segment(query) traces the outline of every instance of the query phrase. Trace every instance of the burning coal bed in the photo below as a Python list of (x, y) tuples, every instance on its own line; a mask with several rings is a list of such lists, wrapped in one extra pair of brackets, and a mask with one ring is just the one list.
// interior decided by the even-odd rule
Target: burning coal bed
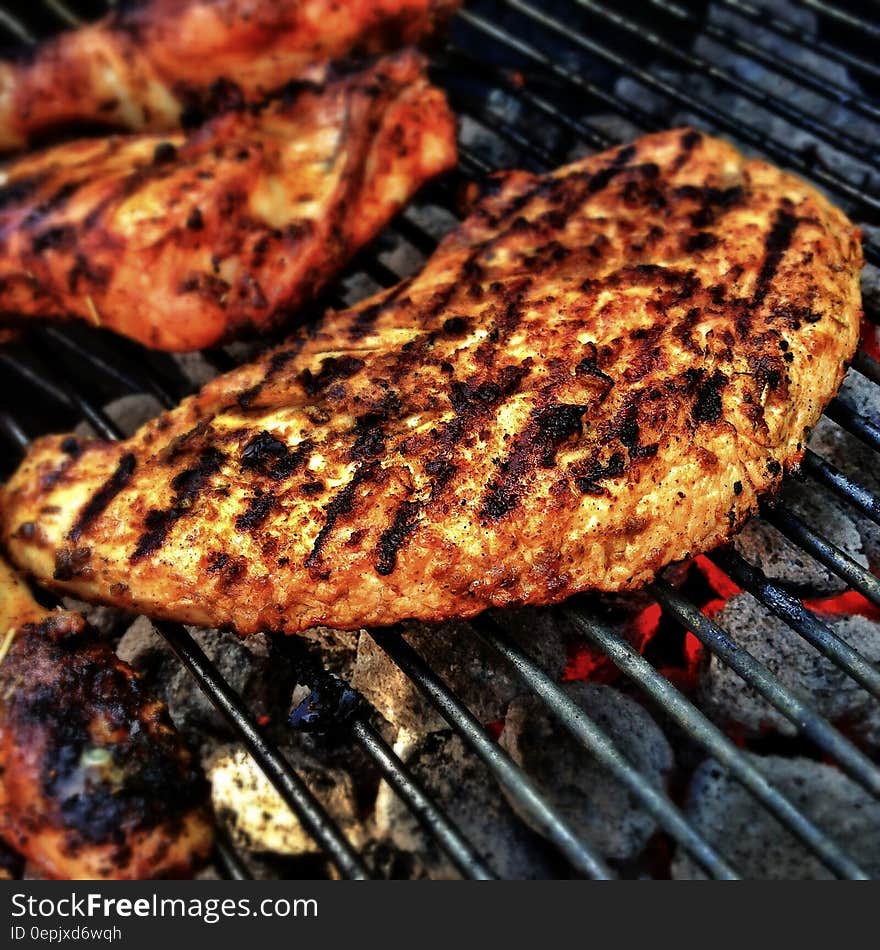
[[(393, 792), (346, 727), (354, 714), (367, 717), (498, 874), (506, 879), (569, 876), (568, 867), (366, 631), (342, 633), (318, 627), (297, 638), (258, 635), (243, 641), (227, 631), (191, 630), (198, 642), (379, 876), (442, 879), (458, 876), (453, 866)], [(729, 776), (645, 701), (603, 656), (586, 647), (553, 611), (528, 609), (495, 614), (506, 630), (612, 738), (643, 776), (675, 798), (698, 829), (747, 877), (823, 877), (829, 872)], [(696, 877), (701, 870), (667, 838), (637, 801), (578, 746), (506, 665), (463, 624), (410, 624), (403, 635), (475, 714), (489, 733), (533, 778), (573, 828), (624, 877)], [(620, 633), (751, 754), (768, 777), (874, 875), (880, 875), (880, 805), (836, 768), (819, 761), (789, 723), (646, 595), (586, 599), (584, 605)], [(147, 619), (66, 601), (81, 608), (169, 704), (173, 719), (202, 760), (217, 821), (256, 877), (330, 876), (333, 870)], [(880, 708), (856, 684), (724, 575), (708, 557), (668, 570), (666, 576), (784, 682), (873, 756), (880, 752)], [(872, 661), (880, 664), (880, 612), (761, 520), (754, 520), (733, 546), (829, 621), (837, 634)], [(787, 505), (861, 564), (876, 572), (880, 569), (880, 531), (806, 482), (792, 481), (783, 492)], [(810, 444), (836, 466), (861, 477), (873, 491), (880, 491), (880, 476), (866, 449), (836, 425), (823, 419)], [(108, 415), (130, 432), (159, 410), (149, 396), (128, 396), (107, 405)], [(880, 419), (875, 396), (863, 378), (852, 372), (845, 383), (848, 395), (867, 414)], [(199, 357), (187, 357), (180, 365), (195, 385), (211, 372)]]

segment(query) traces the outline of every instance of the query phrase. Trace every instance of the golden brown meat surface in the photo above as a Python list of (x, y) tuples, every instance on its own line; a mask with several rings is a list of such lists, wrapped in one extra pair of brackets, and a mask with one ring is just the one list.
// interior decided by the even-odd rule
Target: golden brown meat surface
[(190, 755), (175, 732), (164, 706), (145, 691), (136, 673), (118, 659), (108, 644), (101, 642), (79, 614), (68, 611), (48, 612), (39, 607), (6, 563), (0, 560), (0, 836), (48, 877), (68, 879), (133, 879), (187, 876), (209, 857), (213, 830), (204, 807), (205, 785)]
[(299, 89), (268, 102), (264, 108), (231, 111), (189, 135), (144, 135), (72, 142), (12, 162), (0, 171), (0, 310), (12, 320), (76, 317), (109, 328), (155, 348), (185, 350), (209, 346), (246, 329), (271, 327), (320, 290), (350, 256), (372, 238), (426, 180), (455, 163), (455, 122), (442, 93), (426, 79), (420, 54), (406, 50), (361, 72), (336, 79), (324, 87)]
[(555, 602), (584, 589), (618, 591), (643, 585), (665, 564), (712, 547), (731, 535), (801, 457), (806, 433), (836, 390), (859, 339), (859, 231), (808, 184), (695, 131), (663, 132), (540, 177), (518, 172), (499, 179), (471, 216), (442, 242), (419, 276), (345, 312), (330, 314), (312, 335), (304, 334), (216, 381), (121, 444), (49, 436), (37, 443), (6, 489), (2, 537), (17, 563), (51, 586), (157, 615), (206, 624), (231, 624), (244, 633), (266, 628), (296, 631), (318, 623), (341, 628), (475, 614), (490, 605)]
[(164, 131), (192, 122), (235, 99), (255, 100), (291, 80), (312, 74), (315, 65), (356, 54), (376, 55), (414, 43), (435, 30), (458, 6), (458, 0), (179, 0), (128, 0), (102, 21), (66, 33), (22, 54), (18, 61), (0, 62), (0, 151), (22, 148), (37, 140), (77, 127)]

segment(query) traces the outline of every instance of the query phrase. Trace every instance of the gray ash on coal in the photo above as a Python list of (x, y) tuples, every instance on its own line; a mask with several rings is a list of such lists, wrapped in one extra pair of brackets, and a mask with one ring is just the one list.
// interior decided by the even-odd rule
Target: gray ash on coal
[[(470, 708), (479, 721), (486, 724), (502, 719), (509, 702), (526, 689), (515, 673), (498, 660), (494, 652), (479, 641), (466, 623), (447, 623), (436, 625), (410, 623), (404, 625), (404, 637), (446, 683)], [(415, 685), (368, 635), (361, 635), (351, 684), (393, 724), (414, 733), (446, 729), (445, 721), (423, 697)], [(565, 632), (547, 612), (527, 611), (519, 616), (512, 612), (506, 625), (514, 639), (518, 639), (550, 675), (558, 679), (564, 671), (567, 655)]]
[[(591, 757), (550, 713), (545, 704), (535, 696), (515, 698), (509, 708), (500, 742), (518, 764), (532, 776), (550, 803), (554, 805), (579, 837), (590, 844), (604, 857), (618, 861), (631, 861), (639, 855), (657, 829), (656, 823), (630, 792)], [(664, 789), (674, 765), (672, 748), (661, 730), (642, 706), (612, 687), (588, 683), (570, 683), (563, 687), (569, 697), (608, 734), (626, 758), (636, 767), (647, 782)], [(524, 812), (520, 815), (530, 826), (533, 820)]]
[[(700, 832), (706, 837), (743, 877), (750, 879), (826, 879), (833, 876), (823, 864), (717, 763), (710, 760), (699, 767), (693, 776), (687, 796), (686, 813)], [(871, 877), (880, 876), (880, 802), (834, 767), (803, 758), (764, 757), (751, 755), (751, 760), (780, 792), (851, 855)], [(673, 877), (677, 879), (702, 878), (703, 873), (688, 856), (679, 853), (673, 863)]]
[[(849, 727), (856, 727), (874, 714), (877, 703), (850, 677), (783, 622), (772, 615), (749, 594), (743, 593), (731, 598), (715, 619), (737, 643), (780, 679), (784, 685), (826, 717)], [(698, 702), (708, 715), (724, 727), (755, 737), (774, 732), (784, 736), (795, 736), (797, 728), (726, 665), (712, 655), (704, 663), (699, 675)], [(857, 615), (826, 618), (837, 635), (873, 663), (880, 664), (880, 624)]]

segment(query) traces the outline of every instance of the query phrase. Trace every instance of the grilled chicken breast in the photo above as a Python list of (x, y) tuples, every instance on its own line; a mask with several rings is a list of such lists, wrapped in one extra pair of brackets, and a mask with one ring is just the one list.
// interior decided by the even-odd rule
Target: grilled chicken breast
[(128, 0), (102, 21), (66, 33), (22, 54), (19, 60), (0, 63), (0, 151), (23, 148), (40, 139), (83, 128), (165, 131), (196, 122), (232, 101), (257, 99), (292, 79), (316, 75), (324, 62), (357, 54), (380, 54), (411, 44), (435, 30), (458, 6), (458, 0), (173, 0)]
[(206, 785), (174, 729), (164, 706), (145, 691), (136, 674), (116, 657), (109, 645), (99, 640), (79, 614), (68, 611), (49, 612), (41, 608), (5, 562), (0, 564), (0, 836), (48, 877), (68, 879), (134, 879), (188, 875), (210, 855), (213, 831), (204, 806)]
[(425, 180), (455, 164), (455, 124), (441, 91), (427, 83), (420, 54), (406, 50), (360, 73), (337, 79), (324, 87), (296, 89), (257, 108), (228, 112), (191, 135), (143, 135), (68, 143), (10, 163), (0, 174), (0, 310), (20, 319), (60, 319), (73, 316), (116, 331), (154, 348), (181, 350), (210, 346), (247, 328), (269, 327), (316, 293), (354, 252), (371, 239)]
[(211, 384), (122, 443), (48, 436), (36, 444), (5, 490), (2, 536), (16, 562), (51, 587), (160, 616), (252, 632), (264, 628), (293, 632), (318, 623), (341, 628), (473, 615), (490, 605), (555, 602), (586, 588), (615, 592), (645, 584), (667, 563), (710, 548), (729, 537), (801, 457), (807, 432), (835, 392), (859, 339), (861, 246), (857, 229), (807, 183), (691, 129), (656, 134), (541, 177), (516, 172), (497, 179), (471, 216), (442, 242), (419, 276), (342, 313)]

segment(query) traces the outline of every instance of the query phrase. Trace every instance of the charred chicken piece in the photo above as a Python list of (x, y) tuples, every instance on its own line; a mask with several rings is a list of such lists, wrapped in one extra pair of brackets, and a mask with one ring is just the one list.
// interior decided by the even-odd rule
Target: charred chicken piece
[(45, 877), (69, 879), (132, 879), (188, 876), (209, 856), (213, 830), (204, 806), (206, 787), (191, 756), (173, 728), (165, 707), (145, 690), (136, 674), (88, 627), (80, 614), (68, 611), (49, 612), (40, 607), (8, 565), (0, 559), (0, 834), (6, 843), (34, 864)]
[(249, 328), (267, 328), (319, 291), (353, 253), (371, 239), (426, 179), (453, 166), (455, 159), (455, 124), (442, 93), (426, 81), (421, 55), (406, 51), (319, 88), (297, 87), (257, 108), (228, 112), (191, 135), (144, 135), (69, 143), (12, 162), (0, 174), (0, 311), (20, 320), (75, 317), (113, 330), (154, 348), (184, 350), (209, 346)]
[(376, 55), (410, 45), (436, 30), (459, 5), (456, 0), (167, 0), (129, 0), (100, 22), (60, 35), (14, 61), (0, 62), (0, 151), (18, 149), (68, 132), (86, 129), (164, 131), (195, 123), (232, 102), (257, 100), (292, 79), (319, 76), (325, 62), (359, 54)]
[(691, 129), (656, 134), (540, 177), (518, 172), (496, 180), (468, 220), (444, 240), (418, 277), (342, 313), (224, 377), (120, 444), (49, 437), (36, 444), (7, 487), (1, 532), (17, 563), (59, 590), (153, 614), (211, 625), (231, 624), (244, 633), (267, 628), (295, 631), (317, 624), (343, 628), (472, 615), (489, 606), (555, 602), (584, 589), (619, 591), (644, 585), (663, 566), (729, 538), (802, 456), (807, 432), (836, 390), (859, 339), (861, 250), (858, 229), (807, 183)]

